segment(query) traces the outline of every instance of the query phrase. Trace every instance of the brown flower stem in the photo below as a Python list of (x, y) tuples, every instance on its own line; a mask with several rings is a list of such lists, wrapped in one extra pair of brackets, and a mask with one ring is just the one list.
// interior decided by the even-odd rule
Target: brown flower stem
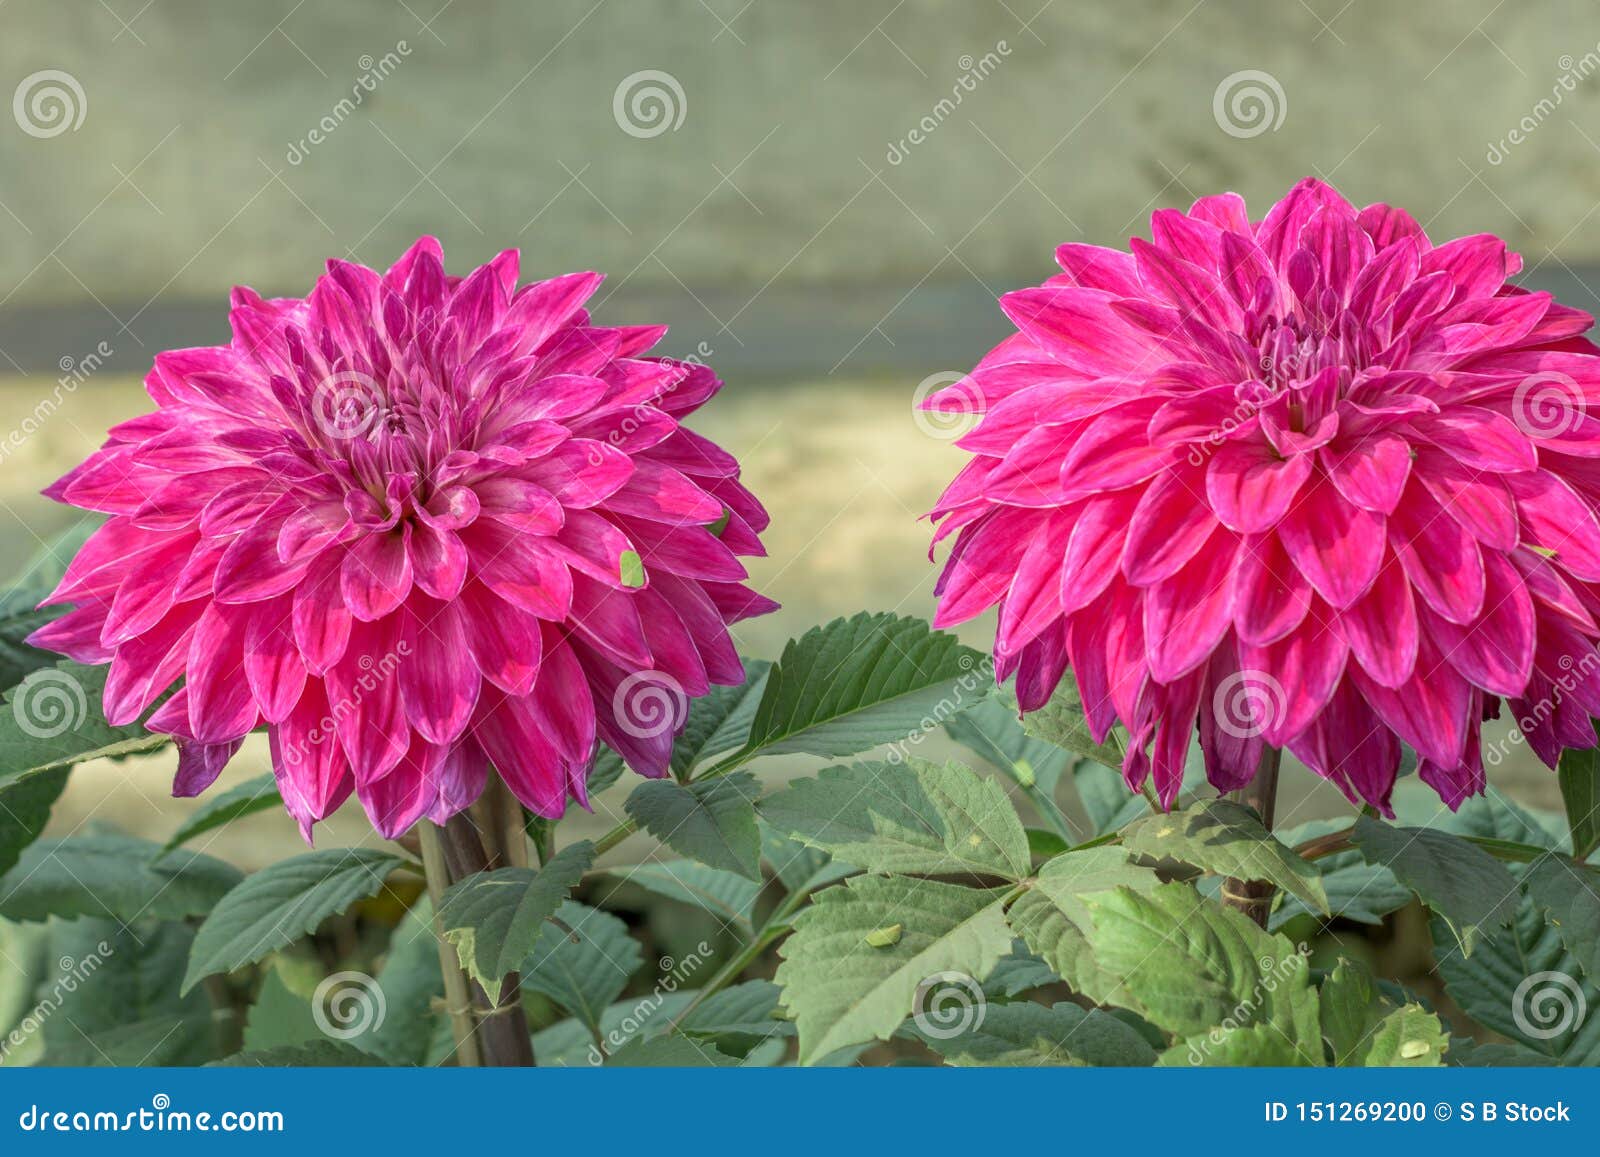
[[(1264, 747), (1256, 773), (1251, 782), (1235, 794), (1236, 801), (1253, 808), (1259, 815), (1265, 827), (1270, 831), (1274, 822), (1281, 757), (1279, 748)], [(1227, 878), (1222, 885), (1223, 903), (1248, 915), (1263, 929), (1267, 926), (1275, 889), (1272, 884), (1262, 881)]]
[[(477, 813), (459, 813), (440, 828), (424, 821), (423, 828), (434, 828), (429, 838), (437, 841), (447, 886), (475, 874), (498, 867), (526, 866), (526, 844), (519, 822), (515, 839), (507, 839), (509, 823), (505, 815), (503, 788), (497, 776), (485, 792)], [(476, 1044), (482, 1064), (494, 1067), (526, 1067), (534, 1065), (530, 1033), (520, 999), (520, 977), (514, 972), (502, 978), (499, 1000), (493, 1000), (478, 982), (467, 980)], [(430, 883), (437, 873), (430, 867)], [(515, 813), (520, 817), (520, 804)]]

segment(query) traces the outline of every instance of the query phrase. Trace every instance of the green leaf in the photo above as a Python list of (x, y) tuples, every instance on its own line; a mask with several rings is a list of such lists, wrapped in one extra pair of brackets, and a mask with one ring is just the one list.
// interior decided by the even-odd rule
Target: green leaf
[(961, 1008), (953, 1024), (938, 1024), (929, 1016), (906, 1023), (906, 1031), (954, 1066), (1151, 1066), (1157, 1053), (1133, 1029), (1104, 1011), (1083, 1009), (1067, 1002), (1047, 1006), (1026, 1001), (1009, 1004), (970, 1004)]
[(444, 987), (430, 904), (425, 896), (406, 916), (391, 935), (389, 947), (377, 977), (378, 988), (382, 995), (385, 1014), (369, 1031), (358, 1038), (360, 1046), (395, 1065), (420, 1065), (428, 1063), (432, 1041), (441, 1018), (435, 1011), (436, 1002), (444, 998)]
[(682, 990), (673, 992), (652, 993), (641, 997), (614, 1002), (603, 1011), (600, 1018), (598, 1039), (593, 1029), (577, 1017), (556, 1022), (532, 1035), (538, 1067), (596, 1067), (631, 1040), (664, 1032), (694, 997), (694, 991)]
[(178, 921), (143, 920), (131, 925), (116, 920), (90, 918), (50, 923), (50, 956), (55, 973), (47, 982), (49, 1014), (41, 1027), (46, 1044), (46, 1065), (201, 1065), (216, 1055), (211, 1006), (203, 992), (180, 996), (174, 983), (186, 960), (195, 933)]
[(640, 947), (619, 918), (570, 900), (561, 905), (552, 921), (546, 922), (520, 970), (523, 989), (543, 993), (599, 1035), (603, 1015), (644, 961)]
[(1574, 859), (1586, 861), (1600, 845), (1600, 749), (1567, 748), (1559, 759), (1558, 778), (1574, 850)]
[(64, 790), (67, 782), (68, 769), (60, 768), (0, 787), (0, 877), (13, 867), (24, 850), (38, 839), (48, 821), (53, 806)]
[(1019, 879), (1030, 873), (1028, 838), (1002, 785), (957, 764), (936, 765), (912, 758), (904, 763), (869, 763), (824, 769), (816, 778), (799, 780), (760, 803), (762, 817), (779, 831), (872, 872), (914, 874), (973, 873)]
[(733, 925), (745, 939), (753, 934), (753, 911), (761, 889), (760, 885), (744, 876), (684, 860), (674, 860), (644, 864), (610, 873), (615, 879), (642, 887), (655, 894), (696, 907), (708, 912), (722, 923)]
[(1359, 1063), (1369, 1067), (1439, 1067), (1449, 1047), (1449, 1036), (1436, 1015), (1416, 1004), (1410, 1004), (1386, 1014), (1376, 1025), (1367, 1041)]
[(715, 868), (736, 872), (754, 880), (760, 880), (760, 837), (753, 800), (760, 793), (754, 777), (744, 771), (685, 785), (669, 780), (648, 780), (636, 787), (624, 804), (625, 811), (639, 826), (680, 854)]
[(225, 792), (210, 798), (186, 818), (164, 846), (164, 850), (173, 850), (196, 836), (226, 825), (238, 819), (280, 806), (281, 798), (277, 788), (275, 775), (270, 772), (254, 778)]
[(1008, 690), (1001, 690), (945, 722), (945, 729), (951, 738), (969, 748), (1018, 785), (1050, 830), (1068, 846), (1084, 839), (1061, 810), (1057, 798), (1061, 777), (1079, 761), (1060, 748), (1029, 736), (1020, 723), (1015, 698)]
[(1124, 735), (1119, 728), (1114, 728), (1104, 744), (1095, 743), (1090, 732), (1074, 678), (1062, 678), (1047, 704), (1023, 716), (1022, 723), (1028, 734), (1062, 749), (1085, 757), (1108, 767), (1120, 769), (1126, 748)]
[(1370, 971), (1363, 965), (1342, 958), (1322, 982), (1319, 992), (1319, 1005), (1322, 1034), (1332, 1051), (1335, 1066), (1360, 1065), (1373, 1031), (1384, 1014), (1380, 991)]
[(57, 664), (61, 656), (31, 646), (24, 641), (34, 631), (66, 613), (70, 608), (66, 605), (41, 608), (37, 604), (54, 591), (63, 576), (67, 566), (89, 536), (104, 520), (96, 516), (81, 521), (46, 543), (27, 565), (22, 574), (10, 588), (0, 593), (0, 690), (13, 687), (34, 671)]
[[(1380, 864), (1369, 864), (1357, 850), (1346, 850), (1318, 858), (1314, 865), (1319, 869), (1329, 908), (1334, 916), (1362, 924), (1379, 925), (1387, 915), (1406, 906), (1413, 898), (1410, 889), (1400, 884), (1388, 868)], [(1277, 836), (1286, 844), (1294, 848), (1310, 839), (1348, 829), (1349, 821), (1319, 820), (1278, 831)], [(1298, 916), (1307, 914), (1324, 919), (1317, 910), (1291, 894), (1272, 912), (1268, 930), (1276, 931)]]
[(983, 981), (983, 989), (987, 997), (992, 1001), (1010, 1000), (1027, 991), (1057, 982), (1059, 978), (1044, 960), (1030, 952), (1023, 941), (1019, 939), (1014, 942), (1012, 954), (1000, 960), (993, 971)]
[(855, 866), (833, 858), (822, 849), (810, 847), (777, 831), (764, 820), (760, 820), (763, 856), (787, 891), (808, 893), (860, 871)]
[(1524, 884), (1534, 903), (1548, 911), (1550, 922), (1557, 930), (1567, 950), (1579, 963), (1587, 976), (1600, 978), (1600, 879), (1591, 868), (1556, 853), (1548, 853), (1523, 872)]
[(1029, 889), (1011, 907), (1007, 915), (1011, 926), (1033, 952), (1039, 955), (1073, 990), (1100, 1004), (1107, 1003), (1120, 978), (1100, 967), (1092, 948), (1090, 912), (1082, 897), (1122, 886), (1150, 891), (1160, 882), (1155, 873), (1130, 863), (1121, 847), (1105, 846), (1070, 852), (1046, 863)]
[(249, 1067), (388, 1067), (384, 1060), (353, 1045), (332, 1040), (323, 1040), (258, 1051), (239, 1052), (206, 1067), (244, 1068)]
[[(930, 880), (868, 876), (823, 891), (795, 920), (795, 933), (784, 944), (776, 979), (783, 988), (783, 1004), (794, 1016), (799, 1031), (801, 1063), (812, 1063), (847, 1045), (890, 1038), (926, 993), (929, 984), (964, 976), (973, 990), (982, 991), (974, 977), (986, 976), (1012, 948), (1012, 935), (1004, 920), (1005, 891), (972, 889)], [(872, 932), (902, 922), (904, 934), (893, 944), (877, 948), (867, 941)]]
[(683, 780), (701, 763), (715, 756), (738, 748), (745, 743), (766, 687), (772, 665), (769, 661), (745, 659), (745, 682), (736, 686), (714, 686), (708, 694), (695, 700), (690, 708), (683, 732), (674, 743), (671, 759), (671, 769), (676, 778)]
[(788, 644), (770, 675), (746, 743), (730, 764), (754, 755), (799, 752), (830, 757), (850, 755), (939, 725), (947, 716), (977, 701), (985, 669), (982, 656), (947, 634), (931, 631), (923, 620), (892, 615), (864, 613), (814, 629)]
[(598, 795), (616, 783), (627, 769), (625, 762), (619, 754), (601, 743), (587, 779), (586, 790), (590, 796)]
[(1130, 793), (1119, 771), (1098, 762), (1083, 759), (1073, 768), (1072, 777), (1081, 804), (1097, 836), (1118, 830), (1149, 812), (1151, 806), (1141, 793)]
[(0, 709), (0, 787), (40, 773), (102, 757), (119, 757), (157, 750), (171, 742), (171, 736), (150, 734), (138, 723), (112, 728), (100, 714), (108, 666), (90, 667), (63, 660), (55, 665), (37, 670), (8, 692)]
[(313, 852), (282, 861), (256, 872), (223, 897), (198, 931), (182, 990), (186, 992), (207, 975), (229, 972), (254, 962), (316, 930), (323, 920), (380, 891), (389, 873), (402, 862), (399, 857), (375, 849), (337, 848)]
[(24, 851), (13, 868), (0, 881), (0, 916), (13, 920), (41, 921), (55, 915), (67, 919), (83, 916), (111, 918), (130, 924), (142, 918), (177, 919), (207, 914), (244, 877), (235, 867), (209, 856), (184, 851), (162, 857), (158, 845), (131, 837), (107, 834), (38, 841)]
[(1433, 920), (1435, 966), (1449, 996), (1475, 1021), (1562, 1065), (1600, 1066), (1600, 991), (1563, 944), (1559, 930), (1549, 923), (1536, 900), (1523, 896), (1510, 929), (1480, 944), (1470, 958), (1463, 955), (1455, 944), (1452, 930), (1441, 918)]
[(1470, 954), (1480, 937), (1492, 936), (1496, 927), (1511, 920), (1518, 902), (1518, 884), (1508, 870), (1489, 853), (1457, 836), (1432, 829), (1393, 826), (1362, 815), (1356, 822), (1351, 840), (1368, 862), (1386, 866), (1452, 927), (1464, 954)]
[(1273, 1024), (1249, 1024), (1218, 1029), (1181, 1040), (1160, 1055), (1158, 1063), (1164, 1067), (1305, 1067), (1319, 1064), (1320, 1060), (1312, 1060), (1309, 1048), (1297, 1044)]
[(503, 978), (517, 970), (543, 932), (546, 921), (561, 907), (593, 861), (593, 844), (581, 840), (561, 850), (542, 868), (508, 868), (478, 873), (453, 885), (444, 895), (440, 909), (444, 938), (455, 948), (463, 970), (480, 983), (492, 1001), (498, 1002)]
[(1123, 845), (1131, 854), (1186, 863), (1220, 876), (1268, 882), (1328, 914), (1328, 900), (1317, 869), (1271, 835), (1252, 810), (1227, 799), (1210, 799), (1173, 813), (1152, 815), (1135, 823), (1124, 833)]
[(1129, 1008), (1182, 1039), (1209, 1032), (1218, 1025), (1271, 1025), (1293, 1044), (1302, 1064), (1320, 1065), (1322, 1054), (1317, 1002), (1305, 957), (1284, 937), (1264, 932), (1242, 913), (1204, 899), (1189, 885), (1173, 883), (1140, 892), (1127, 886), (1081, 898), (1090, 913), (1094, 954), (1106, 972), (1118, 978), (1111, 1001)]
[(606, 1058), (605, 1063), (608, 1067), (738, 1067), (741, 1061), (721, 1053), (714, 1045), (683, 1036), (668, 1036), (646, 1039), (634, 1039)]
[(792, 1022), (782, 1018), (779, 1009), (782, 990), (775, 982), (757, 979), (732, 986), (709, 996), (679, 1023), (678, 1030), (686, 1034), (713, 1039), (728, 1052), (744, 1055), (757, 1045), (765, 1041), (794, 1035), (796, 1030)]

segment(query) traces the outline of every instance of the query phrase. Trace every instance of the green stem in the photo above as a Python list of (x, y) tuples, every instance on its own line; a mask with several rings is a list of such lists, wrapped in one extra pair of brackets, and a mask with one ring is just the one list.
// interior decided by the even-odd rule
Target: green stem
[(456, 952), (444, 937), (441, 911), (443, 896), (447, 886), (448, 874), (439, 837), (439, 828), (425, 820), (417, 825), (428, 891), (432, 902), (434, 929), (444, 981), (447, 1010), (451, 1024), (457, 1067), (481, 1067), (482, 1063), (472, 1012), (468, 978), (461, 969)]
[[(1274, 747), (1264, 746), (1256, 773), (1252, 781), (1236, 794), (1238, 801), (1255, 809), (1269, 833), (1274, 823), (1282, 751)], [(1266, 881), (1228, 878), (1223, 881), (1222, 894), (1224, 904), (1246, 914), (1262, 928), (1266, 928), (1276, 887)]]

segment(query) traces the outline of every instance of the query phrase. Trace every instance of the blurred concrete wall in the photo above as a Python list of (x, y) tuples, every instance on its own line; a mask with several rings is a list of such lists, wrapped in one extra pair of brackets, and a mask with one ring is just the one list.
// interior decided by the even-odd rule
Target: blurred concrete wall
[[(119, 323), (182, 302), (208, 302), (235, 280), (280, 293), (301, 291), (328, 253), (384, 263), (421, 231), (439, 232), (461, 266), (517, 244), (539, 270), (603, 267), (619, 282), (701, 298), (720, 327), (766, 286), (983, 284), (1042, 272), (1059, 240), (1125, 238), (1153, 207), (1232, 187), (1261, 205), (1304, 173), (1330, 174), (1354, 199), (1406, 203), (1440, 235), (1491, 228), (1510, 236), (1535, 262), (1600, 263), (1600, 7), (1578, 0), (1378, 0), (1071, 2), (1067, 0), (358, 0), (224, 4), (187, 0), (11, 0), (0, 9), (0, 97), (44, 69), (67, 73), (82, 93), (61, 87), (83, 118), (66, 132), (28, 104), (49, 76), (20, 94), (22, 118), (0, 118), (0, 307), (103, 303)], [(619, 84), (651, 69), (672, 107), (658, 136), (648, 93), (615, 115)], [(1224, 79), (1248, 71), (1234, 83), (1265, 95), (1267, 123), (1254, 122), (1250, 92), (1219, 123), (1214, 100)]]

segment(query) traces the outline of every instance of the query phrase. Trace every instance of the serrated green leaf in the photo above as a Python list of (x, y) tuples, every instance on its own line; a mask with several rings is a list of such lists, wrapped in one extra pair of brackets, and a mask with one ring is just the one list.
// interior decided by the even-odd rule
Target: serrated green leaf
[(1324, 979), (1319, 990), (1319, 1008), (1322, 1034), (1332, 1051), (1335, 1066), (1359, 1065), (1378, 1022), (1385, 1013), (1377, 983), (1366, 966), (1341, 958), (1334, 969)]
[(1524, 886), (1534, 903), (1547, 911), (1567, 950), (1579, 963), (1586, 975), (1600, 978), (1600, 878), (1593, 869), (1558, 853), (1548, 853), (1523, 871)]
[(280, 806), (281, 800), (274, 774), (270, 772), (254, 778), (208, 800), (187, 817), (164, 846), (164, 850), (172, 850), (201, 834), (229, 824), (238, 819)]
[(1207, 900), (1188, 885), (1173, 883), (1140, 892), (1127, 886), (1083, 897), (1093, 928), (1091, 939), (1099, 964), (1118, 980), (1111, 994), (1113, 1003), (1129, 1008), (1185, 1040), (1221, 1025), (1271, 1025), (1292, 1043), (1302, 1064), (1320, 1065), (1322, 1054), (1316, 991), (1311, 986), (1306, 958), (1284, 937), (1264, 932), (1242, 913)]
[(944, 727), (951, 738), (977, 754), (1021, 786), (1036, 786), (1053, 797), (1063, 777), (1077, 763), (1072, 754), (1051, 743), (1030, 736), (1019, 721), (1014, 696), (1008, 691), (1002, 691), (980, 701), (972, 707), (946, 721)]
[(1025, 942), (1019, 938), (1014, 942), (1012, 954), (1000, 960), (992, 972), (983, 979), (983, 990), (989, 1000), (997, 1002), (1012, 999), (1024, 992), (1056, 982), (1060, 979), (1045, 961), (1028, 950)]
[(1480, 938), (1493, 935), (1496, 927), (1511, 920), (1519, 899), (1516, 880), (1505, 867), (1485, 851), (1455, 835), (1433, 829), (1398, 827), (1361, 816), (1354, 827), (1351, 841), (1369, 863), (1386, 865), (1454, 930), (1463, 952), (1469, 955)]
[(40, 773), (102, 757), (114, 758), (154, 751), (170, 743), (171, 736), (150, 734), (138, 723), (112, 728), (100, 713), (108, 667), (90, 667), (63, 660), (52, 666), (37, 669), (9, 691), (0, 707), (0, 787)]
[(1074, 678), (1067, 677), (1061, 680), (1051, 698), (1044, 706), (1023, 716), (1022, 723), (1028, 734), (1062, 749), (1090, 759), (1108, 767), (1120, 769), (1126, 748), (1125, 737), (1119, 728), (1114, 728), (1104, 744), (1097, 744), (1091, 735)]
[[(198, 931), (183, 985), (184, 993), (207, 975), (229, 972), (256, 961), (314, 931), (328, 917), (343, 911), (357, 901), (377, 894), (391, 871), (402, 862), (399, 857), (375, 849), (337, 848), (313, 852), (282, 861), (254, 873), (223, 897)], [(184, 853), (168, 853), (167, 860)]]
[(1449, 996), (1476, 1022), (1561, 1065), (1600, 1066), (1600, 992), (1562, 942), (1559, 930), (1547, 921), (1541, 908), (1532, 898), (1522, 897), (1511, 928), (1481, 943), (1469, 958), (1462, 954), (1447, 923), (1436, 917), (1433, 922), (1435, 966)]
[(1001, 784), (956, 764), (940, 766), (911, 758), (903, 763), (870, 763), (824, 769), (816, 778), (799, 780), (760, 803), (761, 816), (781, 832), (874, 873), (939, 874), (966, 872), (1020, 879), (1030, 872), (1027, 836)]
[(48, 821), (52, 808), (66, 786), (68, 769), (62, 768), (46, 772), (0, 787), (0, 878), (15, 865), (23, 851), (40, 837)]
[(1104, 1011), (1083, 1009), (1065, 1001), (1049, 1006), (1025, 1001), (1016, 1003), (966, 1006), (952, 1025), (908, 1021), (905, 1030), (953, 1066), (1103, 1066), (1146, 1067), (1155, 1063), (1156, 1053), (1133, 1029)]
[(745, 982), (714, 993), (678, 1023), (678, 1031), (694, 1036), (714, 1039), (724, 1051), (742, 1056), (764, 1041), (793, 1036), (796, 1030), (792, 1022), (782, 1018), (779, 1009), (782, 989), (773, 981), (757, 979)]
[[(1359, 851), (1347, 850), (1320, 857), (1315, 863), (1320, 872), (1329, 908), (1334, 916), (1368, 925), (1380, 925), (1387, 915), (1404, 907), (1414, 899), (1410, 889), (1400, 884), (1388, 868), (1380, 864), (1368, 864)], [(1285, 844), (1295, 847), (1310, 839), (1348, 829), (1349, 821), (1322, 820), (1309, 822), (1276, 833)], [(1320, 912), (1293, 896), (1287, 896), (1269, 917), (1269, 930), (1278, 931), (1292, 919), (1305, 914), (1324, 919)]]
[(1389, 1012), (1374, 1027), (1359, 1062), (1367, 1067), (1440, 1067), (1449, 1046), (1449, 1035), (1443, 1028), (1437, 1016), (1418, 1005), (1411, 1004)]
[(1073, 768), (1072, 780), (1080, 802), (1096, 836), (1119, 830), (1149, 812), (1151, 806), (1142, 794), (1129, 791), (1119, 771), (1098, 762), (1084, 759)]
[(475, 874), (451, 886), (441, 899), (440, 914), (444, 938), (455, 948), (463, 970), (483, 987), (491, 1000), (497, 1003), (504, 977), (517, 970), (543, 932), (546, 921), (561, 907), (593, 861), (594, 851), (590, 841), (580, 841), (560, 850), (543, 868), (508, 868)]
[(835, 859), (821, 849), (809, 847), (778, 832), (766, 821), (760, 820), (763, 856), (787, 891), (792, 893), (798, 891), (808, 893), (859, 872), (855, 866)]
[(739, 1059), (722, 1054), (713, 1044), (679, 1035), (632, 1040), (605, 1059), (607, 1067), (738, 1067), (740, 1063)]
[(1580, 861), (1587, 860), (1600, 845), (1600, 748), (1567, 748), (1559, 759), (1558, 778), (1575, 856)]
[(108, 834), (41, 840), (24, 850), (14, 867), (0, 881), (0, 916), (13, 920), (41, 921), (53, 916), (111, 918), (130, 924), (143, 918), (176, 919), (207, 914), (244, 877), (236, 868), (212, 857), (184, 851), (163, 856), (157, 844), (131, 837)]
[(979, 700), (984, 674), (983, 657), (949, 635), (932, 631), (923, 620), (887, 614), (862, 614), (813, 629), (788, 645), (770, 674), (747, 741), (736, 759), (761, 754), (800, 752), (829, 757), (851, 755), (931, 727)]
[(1179, 1041), (1160, 1055), (1158, 1064), (1163, 1067), (1304, 1067), (1320, 1063), (1309, 1058), (1309, 1050), (1299, 1045), (1273, 1024), (1248, 1024), (1195, 1035)]
[(645, 781), (636, 787), (624, 804), (625, 811), (641, 828), (684, 856), (715, 868), (736, 872), (754, 880), (760, 880), (760, 836), (753, 802), (760, 791), (753, 776), (746, 772), (736, 773), (685, 785), (669, 780)]
[(570, 900), (562, 905), (552, 921), (547, 921), (520, 969), (522, 988), (543, 993), (599, 1035), (602, 1017), (643, 962), (642, 951), (619, 918)]
[(611, 1004), (601, 1013), (599, 1040), (591, 1026), (574, 1017), (560, 1021), (534, 1034), (533, 1041), (537, 1065), (541, 1067), (595, 1067), (602, 1064), (606, 1056), (617, 1051), (633, 1039), (664, 1033), (695, 996), (694, 991), (652, 993), (633, 999), (624, 999)]
[(772, 664), (768, 661), (745, 659), (745, 682), (736, 686), (714, 686), (707, 695), (697, 698), (691, 705), (683, 732), (674, 743), (670, 766), (674, 776), (681, 780), (686, 779), (697, 766), (713, 757), (738, 748), (747, 741), (751, 725), (765, 690)]
[(1225, 877), (1268, 882), (1311, 905), (1324, 914), (1329, 914), (1328, 900), (1317, 869), (1271, 835), (1253, 811), (1228, 799), (1210, 799), (1168, 814), (1151, 815), (1132, 824), (1123, 835), (1123, 845), (1131, 854), (1170, 859)]
[[(783, 1005), (794, 1015), (800, 1038), (800, 1061), (808, 1065), (845, 1046), (890, 1037), (911, 1012), (924, 986), (946, 975), (986, 976), (1011, 949), (1012, 936), (1002, 913), (1007, 892), (972, 889), (930, 880), (871, 876), (853, 878), (840, 887), (826, 889), (795, 920), (795, 933), (784, 944), (776, 980), (783, 988)], [(869, 932), (901, 922), (905, 931), (893, 946), (871, 947), (865, 942)]]
[(1150, 891), (1161, 882), (1154, 872), (1129, 863), (1125, 851), (1119, 847), (1105, 846), (1070, 852), (1044, 864), (1032, 886), (1009, 908), (1008, 921), (1019, 937), (1077, 992), (1100, 1004), (1110, 1003), (1109, 997), (1119, 978), (1101, 967), (1090, 944), (1090, 912), (1081, 897), (1123, 886)]
[(643, 864), (610, 873), (615, 879), (642, 887), (658, 895), (687, 904), (710, 913), (721, 922), (732, 925), (746, 938), (753, 933), (753, 911), (762, 886), (744, 876), (685, 860), (673, 860)]
[(98, 516), (84, 519), (44, 544), (25, 567), (11, 587), (0, 593), (0, 690), (13, 687), (34, 671), (57, 664), (61, 656), (31, 646), (24, 640), (36, 630), (66, 613), (71, 607), (64, 605), (41, 608), (37, 605), (55, 589), (69, 564), (88, 537), (104, 521)]

